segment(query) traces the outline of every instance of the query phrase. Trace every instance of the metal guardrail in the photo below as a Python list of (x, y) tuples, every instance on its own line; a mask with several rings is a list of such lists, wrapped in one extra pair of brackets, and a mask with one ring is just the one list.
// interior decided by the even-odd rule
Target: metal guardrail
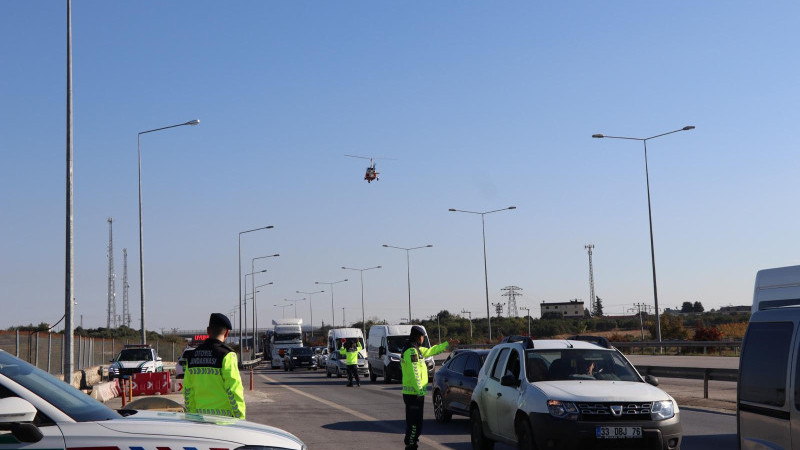
[(682, 340), (671, 340), (662, 342), (654, 341), (634, 341), (630, 342), (622, 341), (609, 343), (620, 350), (625, 348), (630, 349), (639, 348), (643, 349), (648, 348), (663, 348), (667, 349), (671, 348), (675, 348), (678, 355), (681, 353), (681, 349), (686, 347), (695, 348), (702, 348), (705, 355), (710, 347), (720, 351), (727, 348), (733, 349), (737, 357), (740, 352), (742, 343), (740, 340), (718, 341), (704, 341)]
[(685, 367), (651, 366), (646, 366), (640, 365), (636, 367), (640, 374), (644, 376), (649, 375), (657, 377), (689, 379), (702, 379), (704, 382), (704, 398), (708, 399), (708, 390), (709, 380), (720, 381), (738, 382), (739, 373), (738, 369), (705, 368)]

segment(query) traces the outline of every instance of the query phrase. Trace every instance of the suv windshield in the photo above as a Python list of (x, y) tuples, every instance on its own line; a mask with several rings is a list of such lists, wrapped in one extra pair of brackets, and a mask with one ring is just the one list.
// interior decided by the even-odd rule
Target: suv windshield
[(122, 418), (119, 414), (96, 400), (62, 381), (31, 365), (10, 355), (4, 351), (0, 351), (0, 373), (43, 399), (66, 414), (74, 420), (80, 422), (108, 420)]
[[(387, 351), (391, 353), (401, 353), (406, 347), (409, 337), (407, 336), (387, 336)], [(423, 347), (430, 347), (430, 343), (428, 339), (428, 336), (424, 336)]]
[(526, 376), (530, 382), (564, 380), (600, 380), (623, 381), (642, 381), (633, 367), (615, 350), (585, 349), (563, 349), (541, 350), (526, 350)]
[(148, 361), (152, 360), (152, 351), (149, 349), (123, 349), (117, 358), (117, 361)]
[(295, 348), (291, 348), (289, 351), (290, 354), (294, 356), (303, 356), (310, 355), (313, 353), (311, 348), (307, 347), (299, 347)]

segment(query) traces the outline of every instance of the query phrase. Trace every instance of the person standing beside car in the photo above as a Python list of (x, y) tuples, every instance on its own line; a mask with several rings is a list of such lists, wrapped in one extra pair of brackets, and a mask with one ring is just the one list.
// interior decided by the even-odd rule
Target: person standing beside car
[(360, 342), (357, 342), (357, 347), (351, 343), (345, 350), (346, 340), (347, 339), (343, 338), (341, 347), (339, 350), (340, 355), (346, 357), (346, 361), (348, 381), (347, 387), (353, 387), (353, 379), (355, 379), (357, 387), (360, 387), (360, 380), (358, 372), (358, 359), (360, 352), (363, 348)]
[(192, 413), (220, 415), (240, 419), (245, 419), (246, 407), (243, 396), (244, 391), (238, 367), (238, 360), (235, 350), (223, 343), (232, 328), (230, 320), (222, 313), (213, 313), (210, 317), (207, 330), (209, 338), (197, 347), (188, 358), (186, 370), (184, 376), (184, 399), (187, 412)]
[(420, 326), (413, 326), (405, 349), (402, 354), (401, 363), (403, 385), (402, 389), (404, 402), (406, 407), (406, 430), (404, 440), (405, 450), (415, 450), (418, 446), (418, 441), (422, 431), (424, 401), (428, 382), (428, 371), (424, 359), (442, 352), (448, 347), (449, 342), (445, 342), (430, 348), (422, 347), (426, 331)]

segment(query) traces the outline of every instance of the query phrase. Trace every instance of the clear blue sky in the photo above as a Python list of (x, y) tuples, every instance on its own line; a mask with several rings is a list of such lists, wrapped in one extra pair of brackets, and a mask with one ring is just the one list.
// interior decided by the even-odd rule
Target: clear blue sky
[[(649, 154), (660, 305), (664, 308), (701, 300), (707, 309), (750, 303), (757, 269), (797, 264), (798, 107), (800, 70), (796, 61), (798, 2), (703, 2), (267, 2), (153, 1), (121, 2), (73, 0), (76, 298), (86, 327), (105, 326), (107, 217), (114, 216), (117, 311), (122, 312), (122, 248), (128, 248), (132, 324), (139, 325), (136, 133), (199, 118), (199, 127), (182, 127), (143, 136), (144, 246), (149, 328), (203, 328), (211, 311), (229, 312), (237, 302), (237, 232), (270, 224), (276, 229), (243, 236), (243, 266), (257, 256), (280, 252), (280, 258), (257, 261), (258, 283), (276, 282), (261, 292), (260, 324), (282, 314), (270, 305), (318, 288), (313, 281), (352, 280), (335, 287), (337, 323), (345, 306), (348, 322), (361, 317), (358, 276), (339, 267), (384, 267), (364, 274), (367, 315), (395, 322), (407, 314), (405, 253), (380, 246), (435, 246), (411, 253), (412, 315), (424, 318), (442, 309), (485, 315), (480, 217), (447, 212), (448, 208), (488, 210), (514, 205), (519, 209), (486, 216), (490, 298), (498, 302), (501, 288), (514, 283), (525, 290), (518, 304), (538, 310), (539, 302), (589, 298), (587, 243), (594, 243), (595, 283), (608, 313), (619, 314), (635, 302), (653, 302), (643, 153), (640, 142), (591, 139), (592, 133), (646, 137), (692, 124), (698, 129), (650, 141)], [(0, 4), (0, 244), (0, 326), (55, 321), (64, 313), (65, 1), (5, 1)], [(381, 180), (370, 185), (362, 180), (365, 161), (343, 157), (345, 153), (396, 158), (378, 163)], [(313, 297), (314, 322), (331, 320), (328, 292)], [(308, 322), (309, 305), (301, 302), (297, 311)]]

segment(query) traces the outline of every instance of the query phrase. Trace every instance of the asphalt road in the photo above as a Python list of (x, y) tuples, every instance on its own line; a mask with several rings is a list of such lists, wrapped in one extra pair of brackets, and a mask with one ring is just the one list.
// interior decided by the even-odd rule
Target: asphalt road
[[(401, 448), (405, 423), (400, 384), (371, 383), (366, 379), (360, 388), (346, 388), (346, 379), (326, 378), (323, 371), (284, 372), (257, 368), (254, 379), (254, 391), (246, 391), (248, 420), (282, 428), (301, 438), (311, 450), (352, 448), (393, 449)], [(681, 411), (684, 433), (683, 450), (736, 448), (735, 414), (683, 407)], [(433, 415), (432, 404), (429, 399), (425, 406), (425, 417), (421, 447), (427, 449), (470, 449), (469, 434), (469, 420), (465, 417), (455, 416), (449, 424), (436, 424)], [(248, 382), (247, 374), (243, 375), (246, 387)], [(498, 450), (509, 448), (497, 445)]]

